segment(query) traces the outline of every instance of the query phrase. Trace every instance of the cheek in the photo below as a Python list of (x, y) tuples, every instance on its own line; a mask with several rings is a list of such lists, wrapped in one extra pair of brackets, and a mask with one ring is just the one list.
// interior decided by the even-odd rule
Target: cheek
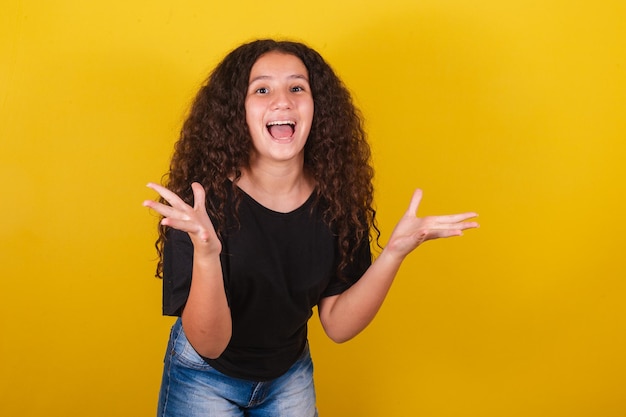
[(245, 115), (246, 125), (251, 132), (258, 123), (255, 123), (255, 119), (256, 120), (254, 111), (251, 107), (247, 106), (246, 105), (245, 111)]
[(261, 107), (257, 105), (256, 106), (254, 102), (250, 102), (246, 101), (244, 109), (247, 123), (250, 125), (253, 124), (262, 123), (263, 117), (263, 113)]
[(299, 101), (297, 105), (299, 113), (301, 118), (304, 119), (312, 120), (314, 111), (314, 101), (311, 99), (304, 99), (300, 101)]
[(262, 118), (251, 109), (250, 111), (246, 111), (246, 125), (248, 132), (250, 136), (253, 141), (258, 140), (263, 137), (264, 132), (266, 128), (263, 123)]
[(309, 122), (309, 126), (310, 124), (311, 126), (314, 115), (314, 103), (312, 102), (311, 101), (310, 105), (307, 110), (307, 115)]

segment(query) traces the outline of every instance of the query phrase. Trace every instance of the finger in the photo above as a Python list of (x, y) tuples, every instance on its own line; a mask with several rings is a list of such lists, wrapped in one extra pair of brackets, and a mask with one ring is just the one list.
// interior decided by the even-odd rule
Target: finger
[(440, 238), (445, 238), (457, 236), (463, 236), (463, 231), (468, 229), (477, 228), (479, 224), (471, 222), (464, 222), (466, 223), (445, 224), (434, 226), (428, 229), (428, 240)]
[(460, 230), (465, 230), (479, 227), (479, 224), (476, 222), (465, 222), (457, 224), (457, 228)]
[(162, 197), (172, 206), (177, 206), (186, 205), (182, 199), (178, 195), (166, 188), (158, 184), (152, 183), (147, 183), (147, 187), (152, 189), (158, 193)]
[(197, 226), (193, 223), (192, 223), (185, 219), (180, 219), (173, 217), (164, 217), (160, 222), (162, 225), (170, 227), (184, 232), (191, 233), (197, 232)]
[(194, 197), (194, 210), (202, 213), (206, 212), (205, 202), (206, 194), (203, 186), (199, 182), (195, 182), (191, 185)]
[(421, 201), (422, 195), (423, 194), (421, 189), (416, 189), (413, 194), (409, 205), (408, 212), (412, 214), (412, 215), (416, 215), (419, 206)]
[[(155, 211), (161, 215), (165, 219), (174, 219), (188, 222), (191, 218), (190, 214), (183, 210), (180, 210), (176, 208), (162, 203), (156, 202), (150, 200), (146, 200), (143, 205)], [(186, 206), (188, 210), (192, 209), (188, 206)], [(170, 224), (162, 223), (165, 225), (169, 225)]]
[[(191, 184), (194, 195), (194, 210), (204, 216), (208, 217), (206, 206), (206, 193), (204, 188), (199, 182), (195, 182)], [(199, 234), (199, 238), (204, 242), (208, 242), (215, 234), (212, 222), (209, 217), (208, 222), (209, 220), (210, 229), (202, 229)]]
[(151, 200), (145, 200), (142, 204), (143, 206), (153, 210), (160, 214), (162, 214), (171, 210), (172, 210), (172, 207), (162, 204), (157, 201)]
[(442, 230), (432, 231), (429, 235), (429, 240), (441, 238), (447, 238), (461, 236), (463, 235), (462, 230), (458, 229), (451, 229), (449, 230)]
[(468, 213), (463, 213), (450, 215), (430, 216), (434, 221), (436, 223), (459, 223), (469, 219), (479, 216), (475, 213), (471, 212), (466, 212)]
[(478, 227), (478, 223), (474, 222), (464, 222), (451, 224), (446, 223), (432, 226), (429, 230), (438, 232), (441, 231), (461, 231), (469, 229)]

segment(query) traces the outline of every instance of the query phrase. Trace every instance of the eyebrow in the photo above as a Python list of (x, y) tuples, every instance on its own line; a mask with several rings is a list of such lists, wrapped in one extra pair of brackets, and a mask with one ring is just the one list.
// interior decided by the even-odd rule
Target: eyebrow
[[(250, 84), (257, 81), (262, 80), (271, 79), (275, 77), (268, 75), (260, 75), (250, 80), (249, 83)], [(309, 82), (308, 78), (304, 75), (300, 74), (294, 74), (289, 76), (288, 75), (287, 79), (302, 79), (308, 82)]]

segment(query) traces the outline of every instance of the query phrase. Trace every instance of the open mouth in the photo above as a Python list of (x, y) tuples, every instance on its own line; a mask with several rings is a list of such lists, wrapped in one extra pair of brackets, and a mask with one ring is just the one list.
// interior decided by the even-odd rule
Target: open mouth
[(295, 122), (291, 121), (275, 121), (267, 124), (266, 126), (271, 136), (275, 139), (286, 139), (292, 137), (295, 131)]

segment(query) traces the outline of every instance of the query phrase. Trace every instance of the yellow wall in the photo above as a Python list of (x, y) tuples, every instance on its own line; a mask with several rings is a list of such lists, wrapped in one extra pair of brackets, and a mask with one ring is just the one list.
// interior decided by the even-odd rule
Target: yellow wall
[(365, 113), (375, 155), (380, 222), (386, 239), (416, 186), (424, 188), (423, 215), (475, 210), (480, 213), (481, 229), (456, 240), (428, 243), (407, 261), (378, 319), (358, 339), (340, 346), (325, 339), (315, 319), (311, 331), (321, 416), (617, 417), (626, 415), (626, 196), (626, 6), (623, 0), (575, 1), (539, 0), (423, 0), (279, 2), (240, 1), (3, 1), (0, 13), (0, 266), (0, 416), (153, 416), (164, 348), (171, 319), (160, 317), (160, 281), (153, 279), (155, 220), (140, 203), (153, 195), (143, 186), (163, 174), (189, 101), (212, 66), (232, 47), (256, 37), (277, 36), (303, 40), (319, 50), (345, 79)]

